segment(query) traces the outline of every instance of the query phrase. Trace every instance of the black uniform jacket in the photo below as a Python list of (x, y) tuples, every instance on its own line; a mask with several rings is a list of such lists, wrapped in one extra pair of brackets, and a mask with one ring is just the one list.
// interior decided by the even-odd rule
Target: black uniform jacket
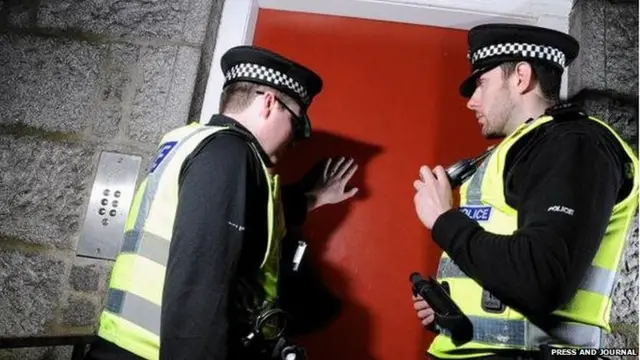
[[(603, 127), (573, 112), (561, 116), (533, 130), (515, 144), (508, 152), (503, 177), (505, 185), (504, 193), (508, 204), (518, 211), (518, 229), (512, 236), (498, 235), (486, 231), (477, 223), (455, 208), (437, 218), (432, 231), (433, 240), (445, 251), (463, 271), (504, 303), (541, 325), (554, 321), (548, 315), (573, 297), (601, 242), (615, 203), (629, 194), (633, 179), (625, 175), (625, 165), (630, 161), (613, 135)], [(552, 211), (557, 205), (572, 209), (574, 213)]]
[[(239, 344), (240, 337), (248, 335), (236, 321), (239, 283), (257, 286), (256, 279), (267, 245), (267, 219), (268, 185), (259, 160), (249, 145), (250, 141), (257, 147), (264, 162), (270, 165), (270, 161), (255, 138), (241, 125), (229, 117), (215, 115), (209, 124), (231, 126), (233, 131), (222, 131), (204, 141), (184, 163), (179, 179), (179, 199), (166, 274), (162, 305), (160, 359), (165, 360), (218, 360), (239, 359), (243, 357)], [(295, 273), (291, 270), (293, 254), (297, 245), (296, 231), (283, 240), (281, 268), (281, 306), (293, 316), (293, 321), (289, 323), (289, 333), (293, 335), (307, 332), (318, 328), (334, 317), (339, 307), (338, 300), (325, 291), (306, 260), (302, 261), (301, 269)], [(288, 229), (299, 226), (306, 220), (307, 204), (303, 188), (295, 184), (282, 187), (282, 200)], [(130, 354), (102, 341), (95, 346), (93, 359), (136, 359)]]

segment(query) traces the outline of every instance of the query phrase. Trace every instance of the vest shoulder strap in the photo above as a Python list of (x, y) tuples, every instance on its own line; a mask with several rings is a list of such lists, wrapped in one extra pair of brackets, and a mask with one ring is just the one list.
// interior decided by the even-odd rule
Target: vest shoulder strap
[[(219, 130), (211, 134), (198, 144), (184, 162), (186, 163), (196, 155), (208, 144), (220, 135), (228, 135), (236, 137), (241, 140), (250, 148), (256, 164), (256, 181), (259, 183), (265, 181), (265, 175), (263, 168), (265, 165), (257, 146), (253, 143), (253, 139), (246, 133), (238, 129), (231, 127), (220, 127)], [(180, 178), (182, 178), (184, 166), (180, 173)]]

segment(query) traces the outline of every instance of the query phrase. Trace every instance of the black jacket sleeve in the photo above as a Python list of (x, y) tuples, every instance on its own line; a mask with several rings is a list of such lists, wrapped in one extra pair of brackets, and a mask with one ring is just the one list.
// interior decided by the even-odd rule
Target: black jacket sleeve
[(526, 179), (518, 187), (518, 230), (511, 236), (496, 235), (483, 230), (478, 224), (457, 210), (450, 210), (439, 217), (433, 227), (433, 238), (464, 272), (506, 304), (533, 318), (537, 316), (543, 317), (568, 301), (575, 293), (600, 244), (616, 199), (621, 177), (616, 161), (593, 137), (580, 133), (568, 133), (559, 138), (545, 142), (532, 159)]
[(166, 274), (162, 305), (160, 360), (181, 360), (194, 359), (227, 360), (229, 295), (232, 291), (232, 283), (247, 232), (246, 223), (249, 215), (248, 188), (251, 183), (251, 150), (237, 136), (218, 135), (183, 165), (179, 193), (179, 204), (177, 209)]

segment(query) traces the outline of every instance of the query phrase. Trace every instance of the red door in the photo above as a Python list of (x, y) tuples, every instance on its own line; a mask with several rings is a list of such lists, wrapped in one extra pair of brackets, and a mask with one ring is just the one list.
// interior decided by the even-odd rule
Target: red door
[(345, 155), (354, 157), (361, 167), (353, 183), (361, 189), (355, 200), (343, 205), (325, 207), (313, 213), (306, 227), (311, 253), (322, 266), (321, 274), (330, 287), (346, 304), (341, 316), (329, 328), (300, 340), (307, 348), (311, 359), (354, 360), (423, 359), (425, 350), (432, 338), (420, 325), (412, 308), (409, 278), (410, 272), (419, 271), (424, 275), (435, 274), (441, 250), (430, 240), (430, 234), (420, 223), (414, 211), (412, 182), (417, 178), (420, 165), (448, 164), (483, 151), (489, 145), (481, 136), (473, 114), (465, 108), (465, 100), (458, 95), (457, 87), (469, 70), (466, 55), (466, 31), (350, 18), (267, 10), (260, 10), (254, 44), (272, 49), (309, 66), (323, 76), (325, 88), (312, 106), (310, 112), (315, 132), (314, 139), (299, 145), (284, 160), (282, 172), (284, 179), (297, 179), (320, 157)]

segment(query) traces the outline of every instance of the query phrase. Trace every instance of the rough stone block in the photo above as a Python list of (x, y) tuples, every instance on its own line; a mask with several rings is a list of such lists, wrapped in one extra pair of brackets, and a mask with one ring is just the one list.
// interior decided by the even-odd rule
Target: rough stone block
[(605, 51), (606, 55), (606, 89), (627, 95), (638, 95), (638, 2), (630, 3), (617, 3), (609, 4), (605, 7), (606, 11), (607, 26), (606, 33)]
[(61, 347), (28, 348), (5, 350), (0, 350), (0, 359), (5, 360), (67, 360), (71, 359), (72, 351), (72, 346), (59, 346)]
[(151, 47), (143, 49), (140, 59), (141, 82), (134, 97), (131, 119), (129, 126), (129, 135), (133, 140), (145, 143), (157, 143), (163, 133), (175, 127), (185, 124), (188, 119), (189, 108), (193, 91), (199, 58), (199, 50), (189, 47), (167, 46)]
[(577, 0), (569, 16), (569, 33), (575, 37), (580, 43), (580, 54), (569, 68), (568, 72), (568, 92), (570, 97), (585, 88), (592, 89), (601, 89), (606, 82), (605, 73), (606, 60), (604, 51), (605, 47), (605, 26), (606, 22), (604, 1), (582, 0)]
[(0, 169), (12, 169), (0, 173), (0, 235), (24, 242), (63, 249), (73, 249), (78, 232), (82, 223), (86, 200), (89, 196), (92, 171), (97, 162), (94, 149), (87, 145), (63, 143), (35, 137), (18, 137), (4, 134), (0, 139)]
[(44, 253), (27, 253), (16, 250), (4, 250), (0, 251), (0, 300), (0, 337), (13, 336), (28, 336), (44, 333), (46, 325), (53, 320), (54, 310), (61, 294), (63, 281), (70, 259)]
[(62, 325), (69, 326), (93, 326), (97, 324), (99, 313), (101, 309), (101, 302), (96, 297), (83, 294), (79, 294), (71, 293), (65, 306), (62, 311)]
[[(184, 41), (195, 44), (204, 44), (206, 31), (208, 26), (215, 26), (217, 29), (218, 21), (214, 21), (211, 17), (218, 17), (218, 15), (221, 11), (224, 0), (192, 0), (190, 9), (187, 14), (184, 30)], [(212, 21), (216, 22), (213, 25), (208, 23)]]
[(224, 1), (220, 0), (216, 0), (213, 5), (208, 25), (203, 43), (201, 47), (202, 52), (200, 56), (201, 58), (194, 88), (189, 115), (189, 119), (199, 119), (210, 72), (211, 63), (215, 47), (220, 20)]
[(201, 52), (197, 49), (189, 47), (181, 47), (179, 48), (171, 84), (171, 91), (168, 95), (167, 103), (165, 111), (165, 115), (170, 124), (182, 125), (189, 120), (197, 121), (197, 119), (188, 119), (189, 110), (193, 96)]
[(95, 45), (80, 41), (46, 38), (13, 34), (0, 35), (0, 101), (0, 123), (11, 123), (20, 122), (50, 130), (60, 130), (74, 132), (80, 132), (89, 126), (92, 121), (91, 117), (92, 105), (98, 89), (99, 69), (103, 58), (102, 53), (103, 45)]
[(637, 151), (638, 143), (638, 113), (637, 100), (613, 98), (610, 94), (592, 91), (584, 91), (576, 97), (576, 102), (580, 103), (590, 115), (594, 116), (606, 122), (614, 128), (620, 135), (633, 149)]
[(45, 359), (58, 360), (57, 358), (53, 358), (52, 355), (53, 348), (22, 348), (18, 349), (14, 349), (0, 350), (0, 359), (5, 360), (43, 360)]
[(74, 264), (71, 270), (70, 281), (71, 288), (76, 291), (83, 292), (98, 292), (105, 289), (106, 279), (107, 279), (113, 265), (113, 262), (104, 260), (76, 257)]
[(63, 346), (59, 347), (56, 347), (51, 349), (50, 360), (64, 360), (71, 359), (73, 348), (72, 346)]
[[(637, 324), (629, 325), (618, 325), (614, 324), (612, 332), (613, 333), (605, 335), (602, 347), (610, 349), (618, 348), (629, 349), (638, 349), (638, 328)], [(637, 357), (625, 356), (611, 356), (610, 359), (615, 359), (626, 360), (637, 359)]]
[[(34, 0), (9, 0), (5, 1), (0, 1), (0, 20), (5, 21), (7, 26), (22, 28), (31, 26), (35, 24), (35, 16), (37, 9), (37, 7)], [(2, 22), (0, 25), (4, 25)]]
[(158, 138), (161, 132), (159, 128), (165, 119), (165, 107), (167, 95), (170, 91), (171, 77), (177, 52), (177, 46), (165, 46), (161, 47), (151, 47), (143, 49), (139, 63), (141, 75), (140, 85), (136, 90), (134, 98), (130, 124), (129, 125), (130, 137), (138, 141), (154, 143), (158, 141)]
[(102, 80), (102, 84), (99, 95), (93, 134), (103, 139), (111, 139), (118, 135), (123, 118), (128, 115), (133, 92), (132, 86), (135, 67), (138, 58), (139, 46), (119, 43), (113, 43), (109, 47), (104, 70), (101, 74)]
[(634, 220), (634, 227), (630, 234), (627, 245), (625, 249), (623, 260), (617, 278), (618, 282), (614, 290), (613, 302), (611, 318), (611, 323), (622, 324), (637, 324), (638, 320), (638, 278), (639, 274), (638, 243), (638, 220), (636, 216)]
[(38, 15), (38, 26), (51, 28), (89, 32), (110, 36), (147, 37), (178, 41), (182, 39), (187, 20), (196, 21), (205, 21), (205, 19), (191, 17), (187, 14), (194, 11), (190, 0), (133, 0), (129, 1), (111, 0), (99, 1), (91, 0), (42, 0)]
[(627, 95), (638, 95), (638, 89), (638, 4), (629, 2), (625, 3), (614, 3), (603, 0), (578, 0), (574, 5), (569, 17), (569, 31), (580, 43), (581, 47), (579, 56), (569, 69), (569, 94), (572, 95), (585, 88), (614, 92)]

